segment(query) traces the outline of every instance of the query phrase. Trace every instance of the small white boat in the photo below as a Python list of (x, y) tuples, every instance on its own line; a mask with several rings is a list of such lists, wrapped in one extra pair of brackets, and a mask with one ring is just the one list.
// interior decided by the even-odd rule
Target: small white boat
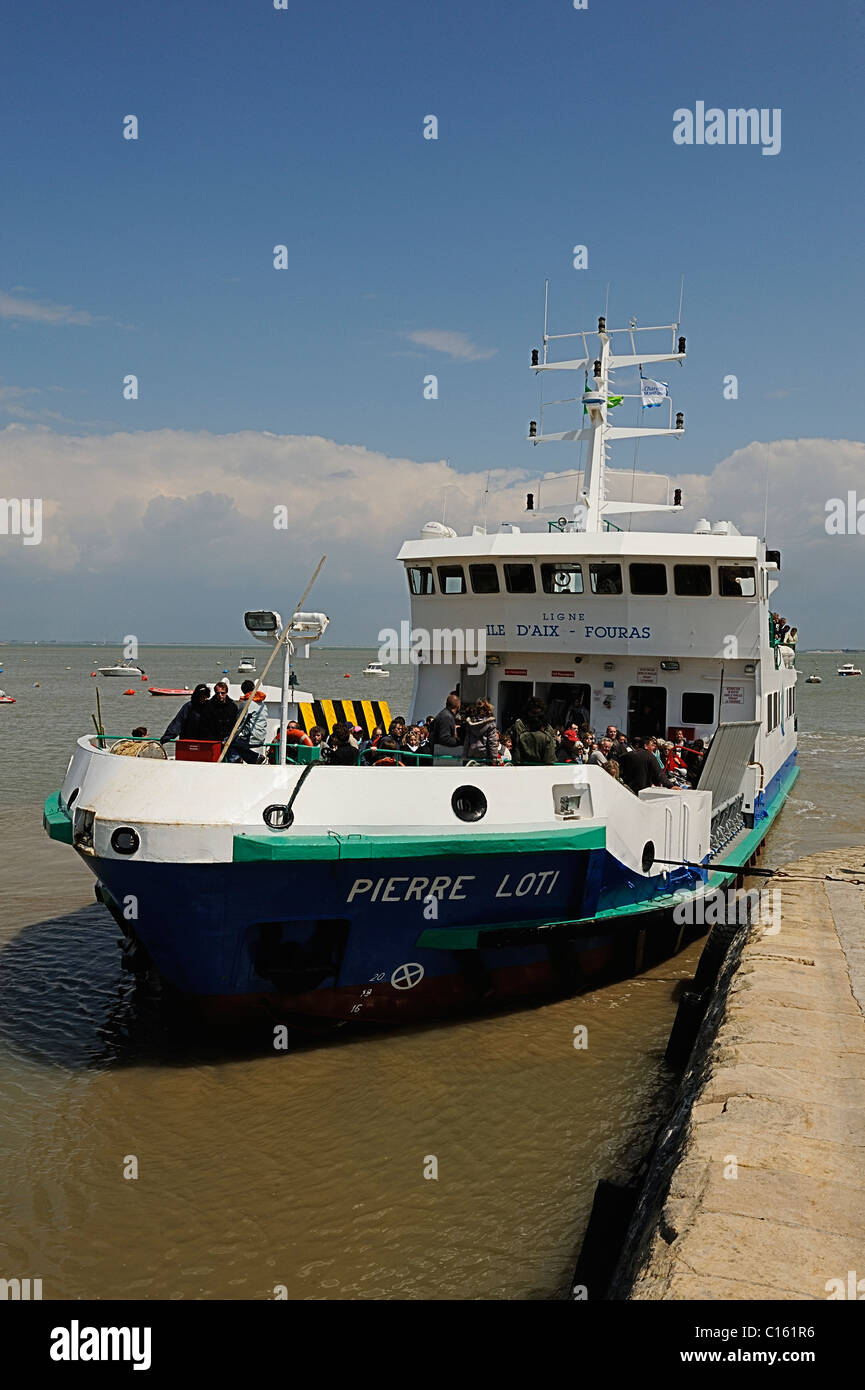
[(815, 673), (811, 673), (806, 679), (805, 683), (813, 684), (818, 683), (822, 683), (822, 678)]
[(861, 669), (857, 668), (851, 663), (846, 663), (837, 669), (837, 674), (843, 676), (861, 676), (862, 672)]
[(125, 677), (136, 676), (143, 677), (145, 673), (142, 668), (135, 663), (130, 659), (126, 659), (109, 666), (98, 668), (100, 675), (106, 677), (117, 677), (121, 678)]
[(243, 655), (241, 655), (237, 669), (238, 674), (247, 675), (256, 673), (256, 665), (255, 658)]
[(363, 671), (361, 675), (368, 676), (389, 677), (390, 672), (383, 667), (382, 663), (375, 661), (369, 661)]

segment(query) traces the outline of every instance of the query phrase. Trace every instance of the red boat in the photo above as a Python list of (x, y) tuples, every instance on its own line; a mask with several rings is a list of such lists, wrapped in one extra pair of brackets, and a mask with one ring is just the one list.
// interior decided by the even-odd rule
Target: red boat
[(149, 686), (149, 693), (154, 696), (178, 697), (189, 696), (193, 693), (191, 688), (179, 688), (157, 687)]
[(16, 702), (14, 697), (8, 695), (4, 691), (0, 690), (0, 704), (11, 704)]

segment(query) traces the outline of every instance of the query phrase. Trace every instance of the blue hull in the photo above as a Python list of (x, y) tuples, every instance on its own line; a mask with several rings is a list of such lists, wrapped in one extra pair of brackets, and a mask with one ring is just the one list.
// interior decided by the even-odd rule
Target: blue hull
[[(686, 929), (674, 923), (672, 892), (687, 892), (709, 877), (705, 870), (650, 877), (628, 870), (602, 847), (480, 853), (464, 840), (458, 854), (383, 858), (298, 858), (217, 864), (168, 864), (83, 857), (100, 882), (100, 895), (134, 947), (140, 948), (170, 988), (212, 1013), (241, 1015), (252, 1012), (366, 1022), (389, 1022), (443, 1015), (491, 1001), (582, 990), (610, 977), (632, 974), (675, 953), (703, 927)], [(799, 772), (792, 758), (767, 788), (751, 829), (725, 861), (735, 865), (755, 856)], [(720, 873), (713, 882), (730, 882), (736, 873)]]
[[(103, 898), (127, 934), (135, 936), (164, 980), (176, 990), (220, 1010), (246, 1011), (250, 1006), (299, 1014), (364, 1021), (391, 1020), (445, 1013), (480, 1001), (567, 988), (571, 993), (605, 973), (633, 971), (636, 939), (652, 917), (653, 940), (648, 949), (657, 959), (675, 949), (682, 930), (672, 926), (670, 910), (646, 911), (666, 886), (661, 880), (629, 875), (603, 849), (513, 856), (462, 856), (458, 872), (442, 873), (442, 859), (391, 860), (209, 865), (172, 865), (88, 860), (100, 879)], [(600, 922), (592, 916), (602, 902), (613, 908), (622, 897), (642, 906), (645, 922), (616, 916)], [(129, 922), (124, 915), (132, 898), (138, 915)]]

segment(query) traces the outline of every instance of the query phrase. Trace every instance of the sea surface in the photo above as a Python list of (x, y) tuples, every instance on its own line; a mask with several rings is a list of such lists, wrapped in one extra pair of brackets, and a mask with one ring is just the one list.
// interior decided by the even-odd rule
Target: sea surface
[[(669, 1080), (662, 1059), (681, 984), (693, 971), (701, 944), (636, 979), (542, 1006), (399, 1030), (310, 1037), (281, 1054), (254, 1039), (216, 1040), (202, 1032), (180, 1040), (164, 1030), (150, 994), (120, 969), (116, 926), (93, 900), (93, 877), (68, 847), (48, 841), (41, 829), (42, 800), (62, 782), (74, 740), (91, 730), (98, 686), (105, 730), (120, 734), (141, 723), (160, 734), (180, 702), (148, 696), (148, 684), (191, 684), (235, 671), (240, 648), (147, 648), (141, 654), (150, 682), (94, 679), (90, 673), (117, 655), (111, 648), (0, 646), (0, 686), (17, 698), (0, 715), (0, 1277), (42, 1278), (44, 1298), (265, 1299), (282, 1292), (299, 1299), (545, 1299), (565, 1296), (598, 1179), (627, 1176), (659, 1122)], [(766, 846), (767, 866), (819, 849), (865, 844), (865, 678), (837, 678), (841, 660), (864, 661), (851, 654), (799, 655), (798, 711), (802, 775)], [(372, 651), (314, 649), (297, 667), (299, 685), (327, 698), (387, 698), (393, 714), (409, 714), (411, 673), (396, 667), (386, 681), (359, 676)], [(588, 1048), (574, 1048), (576, 1026), (588, 1028)], [(803, 684), (812, 669), (824, 678), (819, 686)]]

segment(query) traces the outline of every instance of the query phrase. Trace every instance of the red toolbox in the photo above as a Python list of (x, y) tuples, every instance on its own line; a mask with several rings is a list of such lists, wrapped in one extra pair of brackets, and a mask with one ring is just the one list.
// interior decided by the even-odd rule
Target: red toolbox
[(189, 761), (218, 762), (222, 746), (220, 741), (177, 739), (175, 746), (175, 761)]

